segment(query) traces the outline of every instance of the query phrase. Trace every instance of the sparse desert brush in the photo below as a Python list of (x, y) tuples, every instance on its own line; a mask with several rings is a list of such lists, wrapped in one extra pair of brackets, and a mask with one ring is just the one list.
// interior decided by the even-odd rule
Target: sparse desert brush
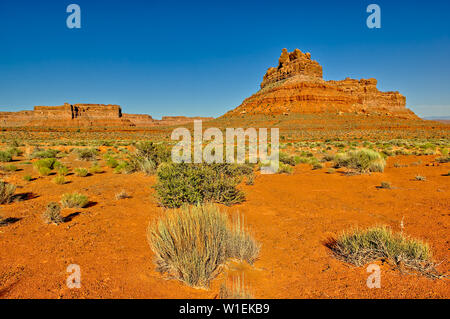
[(32, 180), (32, 177), (29, 175), (25, 175), (24, 177), (23, 175), (23, 180), (25, 181), (29, 181), (28, 182)]
[(6, 165), (2, 166), (2, 168), (4, 171), (13, 172), (17, 171), (18, 170), (17, 166), (10, 164), (11, 165)]
[(136, 149), (135, 153), (138, 157), (142, 157), (150, 160), (158, 166), (160, 164), (164, 162), (171, 162), (171, 154), (169, 149), (166, 145), (162, 144), (156, 144), (152, 142), (140, 142), (135, 145)]
[(382, 226), (361, 230), (358, 229), (341, 234), (336, 240), (327, 244), (334, 254), (336, 258), (359, 267), (380, 259), (387, 259), (395, 265), (399, 267), (404, 267), (418, 271), (423, 274), (432, 277), (440, 277), (435, 269), (435, 265), (431, 260), (432, 254), (428, 244), (418, 240), (405, 237), (402, 233), (393, 233), (389, 227)]
[(13, 200), (15, 189), (16, 191), (16, 186), (5, 182), (0, 180), (0, 204), (4, 204), (9, 203)]
[(323, 167), (323, 165), (321, 163), (317, 162), (312, 164), (312, 169), (315, 170), (322, 169)]
[(106, 165), (111, 168), (116, 168), (119, 164), (119, 162), (114, 158), (109, 156), (104, 160), (106, 161)]
[(426, 181), (426, 177), (421, 175), (416, 175), (415, 178), (416, 181)]
[(24, 152), (16, 147), (11, 147), (9, 148), (8, 148), (6, 152), (10, 153), (12, 157), (14, 157), (21, 156), (23, 153)]
[(296, 161), (294, 157), (287, 154), (283, 152), (280, 152), (279, 155), (279, 162), (292, 166), (294, 166), (296, 165)]
[(117, 200), (129, 198), (129, 196), (125, 190), (123, 190), (120, 192), (115, 194), (115, 199)]
[(345, 152), (347, 153), (339, 153), (335, 155), (334, 161), (337, 167), (345, 167), (353, 169), (361, 173), (372, 172), (383, 172), (386, 162), (381, 154), (375, 151), (367, 149), (358, 149), (360, 150)]
[(9, 152), (5, 151), (0, 151), (0, 162), (11, 162), (12, 160), (12, 156)]
[(103, 172), (103, 171), (99, 164), (97, 163), (93, 164), (89, 169), (89, 172), (92, 174), (98, 174)]
[(42, 216), (43, 220), (48, 224), (54, 224), (58, 225), (64, 222), (64, 218), (61, 216), (60, 211), (61, 213), (61, 208), (58, 204), (54, 202), (50, 202), (47, 206)]
[(31, 154), (30, 157), (30, 159), (34, 159), (36, 158), (41, 159), (52, 158), (56, 158), (59, 152), (58, 150), (50, 149), (45, 150), (40, 148), (35, 148)]
[(129, 162), (125, 161), (120, 161), (118, 165), (114, 168), (113, 172), (116, 174), (128, 174), (132, 172), (133, 172), (133, 168), (131, 167)]
[(38, 167), (37, 169), (40, 176), (46, 176), (50, 175), (52, 171), (51, 169), (47, 167), (41, 166), (42, 167)]
[(242, 178), (238, 175), (241, 171), (230, 164), (210, 164), (162, 163), (157, 170), (158, 181), (155, 187), (160, 202), (163, 206), (173, 208), (179, 207), (185, 203), (194, 204), (208, 202), (210, 201), (227, 205), (243, 202), (245, 197), (242, 191), (238, 190), (236, 187), (240, 182)]
[(281, 174), (292, 174), (293, 170), (293, 167), (291, 166), (280, 162), (279, 164), (278, 173)]
[(75, 149), (74, 152), (79, 160), (90, 161), (91, 161), (95, 160), (97, 155), (98, 155), (98, 150), (94, 148), (82, 148), (80, 149)]
[(443, 156), (436, 158), (436, 161), (439, 163), (449, 163), (450, 161), (450, 156), (446, 155), (448, 156)]
[(86, 177), (88, 174), (89, 173), (87, 169), (85, 168), (75, 168), (74, 171), (76, 176), (82, 177)]
[(385, 182), (381, 182), (380, 188), (385, 189), (391, 189), (391, 184), (389, 182), (383, 181)]
[(63, 195), (61, 199), (61, 203), (62, 207), (67, 208), (82, 208), (86, 206), (89, 202), (87, 196), (77, 193), (67, 193)]
[(327, 171), (328, 174), (334, 174), (336, 171), (336, 169), (332, 168), (328, 168)]
[(65, 184), (66, 182), (65, 177), (61, 175), (57, 176), (53, 179), (53, 181), (54, 183), (60, 185)]
[(59, 166), (61, 167), (58, 167), (57, 171), (58, 175), (63, 176), (67, 176), (69, 174), (69, 170), (68, 167), (64, 166)]
[(208, 287), (210, 280), (216, 277), (226, 262), (231, 258), (240, 259), (239, 253), (241, 253), (243, 246), (254, 254), (246, 257), (251, 261), (255, 261), (259, 252), (259, 245), (250, 235), (246, 234), (241, 225), (233, 225), (225, 213), (221, 212), (217, 206), (210, 204), (190, 207), (186, 206), (180, 209), (169, 211), (155, 223), (149, 226), (147, 235), (149, 243), (156, 256), (157, 270), (163, 273), (168, 273), (190, 286), (197, 287)]
[(57, 167), (60, 167), (61, 163), (59, 162), (54, 158), (46, 158), (44, 159), (40, 159), (33, 163), (33, 166), (37, 169), (43, 167), (47, 168), (51, 170)]
[(254, 298), (248, 287), (245, 285), (245, 281), (238, 276), (234, 278), (233, 278), (231, 282), (231, 283), (226, 282), (221, 285), (219, 293), (219, 298), (222, 299), (254, 299)]

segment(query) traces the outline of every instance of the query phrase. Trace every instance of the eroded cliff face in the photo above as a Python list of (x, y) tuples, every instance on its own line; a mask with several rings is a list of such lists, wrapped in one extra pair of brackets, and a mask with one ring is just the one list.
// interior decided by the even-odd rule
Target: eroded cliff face
[(225, 116), (236, 116), (256, 114), (280, 114), (301, 113), (345, 113), (352, 112), (360, 114), (396, 116), (404, 118), (418, 118), (413, 112), (406, 108), (406, 98), (398, 92), (382, 92), (377, 89), (377, 79), (365, 79), (357, 80), (348, 78), (341, 81), (323, 81), (322, 68), (317, 62), (312, 60), (310, 53), (303, 53), (297, 49), (290, 53), (283, 49), (277, 68), (269, 68), (264, 76), (260, 91), (243, 101), (243, 103), (235, 109), (225, 114)]
[(180, 116), (163, 117), (162, 120), (155, 120), (150, 115), (142, 114), (123, 114), (120, 105), (89, 104), (66, 104), (59, 106), (35, 106), (33, 111), (7, 112), (0, 112), (0, 127), (7, 127), (98, 127), (113, 128), (148, 127), (164, 125), (167, 126), (189, 123), (196, 119), (209, 120), (213, 118), (188, 117)]

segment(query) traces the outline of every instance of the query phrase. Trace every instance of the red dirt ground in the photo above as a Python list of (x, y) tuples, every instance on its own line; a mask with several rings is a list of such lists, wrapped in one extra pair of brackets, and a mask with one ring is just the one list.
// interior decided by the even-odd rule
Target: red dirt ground
[[(436, 262), (445, 260), (449, 254), (450, 177), (444, 176), (450, 169), (449, 164), (427, 166), (436, 156), (421, 156), (422, 165), (396, 168), (393, 163), (410, 164), (419, 160), (416, 156), (390, 157), (385, 172), (368, 175), (346, 176), (338, 172), (327, 175), (326, 168), (312, 171), (309, 165), (298, 165), (293, 175), (258, 175), (253, 186), (242, 185), (248, 201), (226, 209), (230, 213), (238, 211), (243, 215), (254, 236), (262, 245), (260, 257), (253, 267), (239, 264), (230, 265), (226, 271), (229, 275), (244, 273), (246, 282), (256, 298), (450, 298), (448, 279), (432, 280), (420, 276), (404, 274), (381, 262), (381, 289), (368, 289), (365, 283), (369, 274), (364, 267), (354, 268), (333, 258), (323, 242), (352, 227), (365, 227), (381, 224), (390, 225), (395, 231), (399, 231), (402, 217), (407, 235), (423, 239), (431, 244)], [(0, 207), (2, 216), (20, 218), (17, 222), (0, 228), (0, 298), (216, 298), (224, 275), (214, 280), (209, 291), (190, 288), (175, 280), (167, 280), (155, 270), (152, 253), (146, 239), (146, 227), (163, 211), (157, 204), (152, 187), (156, 179), (139, 174), (125, 175), (114, 174), (107, 168), (105, 173), (82, 178), (72, 175), (67, 177), (70, 183), (56, 186), (48, 176), (27, 183), (21, 178), (32, 171), (30, 165), (23, 170), (5, 177), (6, 181), (23, 186), (17, 189), (16, 193), (30, 193), (28, 199)], [(40, 217), (48, 202), (60, 200), (62, 194), (75, 191), (88, 195), (92, 202), (88, 208), (63, 210), (63, 216), (79, 212), (72, 220), (59, 226), (45, 224)], [(82, 288), (70, 289), (66, 287), (67, 266), (72, 263), (80, 265)], [(132, 198), (116, 200), (114, 195), (124, 189)], [(375, 188), (383, 181), (391, 182), (393, 190)], [(448, 261), (438, 267), (441, 272), (449, 272)], [(426, 181), (413, 180), (417, 173), (427, 177)], [(90, 164), (78, 162), (72, 167)]]

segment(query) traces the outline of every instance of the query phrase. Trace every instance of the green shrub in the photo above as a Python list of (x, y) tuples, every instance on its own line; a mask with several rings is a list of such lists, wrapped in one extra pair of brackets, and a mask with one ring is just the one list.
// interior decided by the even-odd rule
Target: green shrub
[(12, 155), (8, 152), (4, 151), (0, 151), (0, 162), (11, 162), (12, 160)]
[(278, 173), (281, 174), (285, 173), (286, 174), (292, 174), (293, 170), (293, 167), (291, 166), (280, 162), (279, 164)]
[(449, 163), (450, 161), (450, 156), (442, 156), (437, 158), (436, 157), (436, 161), (439, 163)]
[(179, 207), (185, 203), (194, 204), (208, 202), (210, 201), (227, 205), (243, 202), (245, 197), (242, 191), (239, 190), (235, 187), (240, 183), (242, 170), (231, 164), (189, 164), (183, 163), (179, 164), (171, 163), (162, 163), (157, 170), (158, 181), (155, 187), (161, 204), (166, 207)]
[(54, 224), (58, 225), (64, 222), (64, 218), (60, 215), (61, 208), (57, 203), (53, 202), (52, 202), (47, 205), (47, 206), (42, 216), (43, 220), (48, 224)]
[(345, 167), (353, 169), (361, 173), (372, 172), (383, 172), (386, 162), (380, 153), (369, 149), (360, 149), (358, 150), (351, 151), (344, 153), (340, 153), (336, 154), (334, 160), (337, 167)]
[(115, 158), (111, 157), (107, 157), (106, 161), (106, 165), (111, 168), (116, 168), (119, 164), (119, 163)]
[(85, 168), (75, 168), (74, 171), (76, 176), (82, 177), (86, 177), (88, 174), (89, 173), (87, 169)]
[(89, 202), (87, 196), (77, 193), (67, 193), (62, 196), (61, 203), (62, 207), (66, 208), (82, 208), (86, 206)]
[(195, 287), (208, 287), (211, 280), (218, 275), (223, 265), (231, 258), (246, 260), (251, 263), (257, 258), (260, 246), (253, 238), (244, 231), (243, 225), (230, 222), (226, 214), (220, 211), (214, 204), (186, 207), (177, 210), (169, 211), (156, 223), (149, 226), (148, 231), (148, 241), (156, 257), (157, 270), (163, 273), (169, 273), (188, 285)]
[(6, 152), (10, 153), (12, 157), (14, 157), (21, 156), (23, 153), (23, 151), (22, 151), (16, 147), (12, 147), (8, 149), (7, 150)]
[(65, 177), (61, 175), (59, 176), (57, 176), (53, 179), (54, 183), (61, 185), (66, 183)]
[(39, 148), (35, 148), (31, 154), (30, 157), (32, 159), (39, 158), (37, 159), (56, 158), (58, 154), (61, 151), (50, 149), (46, 150)]
[(63, 176), (67, 176), (69, 174), (69, 170), (68, 167), (64, 166), (61, 166), (57, 169), (58, 175)]
[(285, 153), (281, 152), (279, 154), (279, 162), (285, 164), (292, 166), (295, 166), (296, 164), (296, 159), (293, 157)]
[(24, 177), (23, 175), (23, 180), (26, 181), (31, 181), (32, 179), (33, 178), (29, 175), (25, 175)]
[(432, 255), (428, 244), (418, 240), (406, 238), (402, 233), (394, 233), (388, 228), (383, 226), (381, 227), (376, 227), (365, 230), (355, 230), (348, 233), (344, 233), (336, 240), (329, 243), (328, 246), (333, 252), (337, 258), (357, 266), (361, 266), (379, 259), (387, 259), (397, 265), (401, 264), (405, 266), (419, 271), (424, 274), (431, 275), (435, 274), (434, 265), (431, 261)]
[(4, 170), (10, 172), (14, 172), (18, 170), (17, 166), (10, 164), (11, 165), (6, 165), (1, 168)]
[(381, 182), (381, 184), (380, 188), (385, 189), (391, 189), (391, 184), (388, 182)]
[(97, 155), (98, 155), (98, 150), (94, 148), (82, 148), (80, 149), (75, 149), (74, 151), (76, 154), (79, 160), (90, 161), (95, 160)]
[(14, 193), (16, 189), (16, 186), (5, 182), (0, 180), (0, 204), (4, 204), (9, 203), (13, 200), (14, 197)]
[(103, 172), (103, 171), (99, 164), (97, 163), (96, 163), (90, 167), (89, 172), (92, 174), (98, 174)]
[(47, 158), (43, 159), (40, 159), (32, 164), (37, 169), (43, 167), (47, 168), (51, 170), (57, 167), (60, 167), (61, 163), (59, 162), (54, 158)]
[(50, 175), (52, 170), (50, 168), (42, 166), (37, 168), (39, 175), (43, 176), (47, 176)]

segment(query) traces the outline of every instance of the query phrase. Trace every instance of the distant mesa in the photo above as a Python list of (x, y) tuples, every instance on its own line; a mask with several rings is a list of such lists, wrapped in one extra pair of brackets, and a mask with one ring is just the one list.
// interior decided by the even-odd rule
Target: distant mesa
[(377, 89), (377, 80), (372, 78), (357, 80), (348, 78), (340, 81), (324, 81), (322, 67), (317, 61), (311, 60), (311, 53), (304, 53), (296, 48), (292, 53), (283, 48), (277, 67), (270, 67), (264, 76), (259, 91), (243, 101), (241, 105), (225, 114), (225, 116), (243, 116), (257, 114), (283, 114), (287, 115), (293, 113), (334, 113), (338, 114), (349, 113), (390, 116), (406, 118), (418, 118), (412, 111), (406, 108), (406, 98), (398, 92), (382, 92)]
[(5, 112), (0, 112), (0, 126), (3, 127), (107, 127), (122, 128), (164, 126), (175, 125), (189, 123), (196, 119), (211, 120), (212, 118), (191, 117), (177, 116), (166, 116), (159, 120), (153, 119), (150, 115), (142, 114), (123, 114), (120, 105), (88, 104), (66, 104), (59, 106), (35, 106), (33, 111)]

